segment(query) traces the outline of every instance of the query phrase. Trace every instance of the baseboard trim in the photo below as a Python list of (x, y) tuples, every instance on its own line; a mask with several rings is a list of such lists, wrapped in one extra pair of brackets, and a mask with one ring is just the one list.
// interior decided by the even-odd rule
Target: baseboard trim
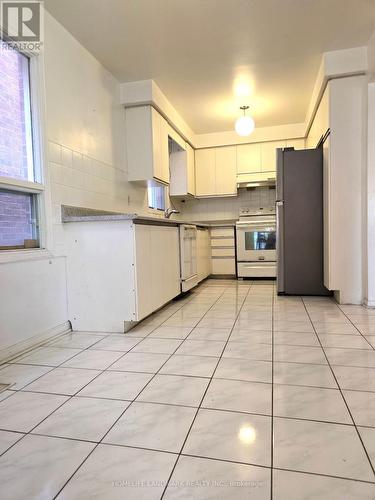
[(56, 326), (40, 334), (36, 335), (18, 343), (0, 350), (0, 363), (4, 363), (29, 351), (41, 345), (47, 341), (52, 340), (70, 331), (71, 331), (71, 323), (68, 321), (64, 323)]
[(210, 279), (215, 279), (219, 280), (226, 279), (235, 279), (236, 277), (236, 275), (234, 274), (212, 274), (207, 277)]
[(366, 299), (364, 301), (364, 305), (369, 308), (375, 308), (375, 301), (370, 300)]

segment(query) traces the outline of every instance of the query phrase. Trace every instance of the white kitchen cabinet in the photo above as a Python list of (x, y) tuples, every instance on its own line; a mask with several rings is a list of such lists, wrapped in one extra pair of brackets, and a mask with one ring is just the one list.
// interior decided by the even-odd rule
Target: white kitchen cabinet
[(227, 227), (215, 227), (211, 228), (211, 257), (212, 275), (229, 276), (233, 276), (236, 274), (235, 251), (234, 226)]
[(226, 196), (234, 196), (237, 194), (236, 181), (236, 146), (226, 146), (226, 147), (199, 149), (195, 151), (196, 194), (197, 197)]
[(193, 148), (187, 143), (186, 142), (185, 148), (186, 146), (187, 158), (187, 192), (192, 195), (195, 196), (196, 191), (195, 182), (195, 152)]
[(208, 228), (203, 228), (197, 227), (197, 266), (198, 282), (200, 282), (211, 274), (211, 257), (210, 236), (210, 232)]
[(75, 222), (63, 224), (67, 255), (67, 271), (69, 319), (74, 330), (113, 332), (125, 332), (136, 322), (141, 320), (180, 294), (179, 234), (177, 225), (154, 225), (136, 223), (132, 220), (118, 220), (112, 221), (105, 220), (99, 221)]
[(183, 149), (186, 149), (186, 143), (184, 139), (178, 134), (174, 128), (172, 128), (170, 124), (167, 124), (167, 132), (169, 137)]
[(305, 141), (304, 137), (299, 139), (291, 139), (286, 141), (286, 146), (284, 147), (294, 147), (295, 150), (301, 150), (306, 148)]
[(237, 195), (236, 170), (236, 146), (229, 146), (225, 147), (215, 148), (215, 179), (216, 183), (215, 192), (216, 196), (224, 196)]
[(216, 192), (215, 167), (215, 148), (209, 148), (205, 149), (199, 149), (195, 151), (195, 166), (196, 188), (196, 197), (215, 196)]
[(261, 172), (276, 172), (276, 152), (277, 148), (284, 148), (286, 145), (286, 141), (274, 141), (270, 142), (265, 142), (261, 144)]
[(237, 146), (237, 174), (241, 174), (252, 173), (261, 171), (261, 149), (260, 144), (256, 143), (257, 144), (246, 144)]
[(174, 297), (178, 295), (180, 290), (179, 249), (178, 228), (166, 226), (135, 224), (135, 266), (136, 290), (137, 318), (143, 318), (159, 308)]
[(125, 110), (126, 128), (126, 143), (127, 155), (128, 181), (142, 181), (155, 179), (164, 183), (169, 183), (169, 163), (168, 140), (168, 125), (165, 119), (151, 106), (142, 106), (140, 107), (128, 108)]
[(184, 148), (175, 142), (174, 142), (170, 151), (169, 161), (170, 171), (170, 188), (169, 192), (171, 196), (186, 196), (188, 195), (195, 196), (195, 174), (194, 153), (194, 149), (187, 143), (183, 143)]

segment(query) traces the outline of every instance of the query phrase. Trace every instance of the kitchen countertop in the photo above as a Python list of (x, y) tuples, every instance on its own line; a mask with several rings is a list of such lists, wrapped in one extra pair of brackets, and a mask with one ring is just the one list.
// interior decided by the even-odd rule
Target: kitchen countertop
[(63, 223), (76, 222), (101, 221), (108, 221), (131, 220), (139, 224), (146, 224), (169, 225), (174, 226), (184, 224), (191, 224), (203, 227), (222, 226), (233, 226), (236, 221), (234, 220), (207, 221), (189, 221), (169, 219), (162, 217), (155, 217), (133, 213), (123, 213), (91, 209), (87, 208), (62, 205), (61, 208), (61, 217)]

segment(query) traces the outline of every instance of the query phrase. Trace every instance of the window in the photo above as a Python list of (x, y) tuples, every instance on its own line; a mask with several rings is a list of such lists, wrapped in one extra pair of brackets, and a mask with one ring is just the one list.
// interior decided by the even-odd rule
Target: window
[(0, 190), (0, 248), (5, 249), (28, 248), (35, 248), (38, 244), (37, 209), (37, 204), (36, 195), (14, 191), (4, 190)]
[(39, 247), (38, 220), (38, 214), (39, 198), (43, 190), (34, 162), (32, 111), (30, 89), (30, 58), (9, 47), (0, 51), (0, 250)]
[(159, 182), (153, 181), (148, 181), (148, 206), (153, 209), (160, 210), (164, 211), (166, 207), (165, 206), (165, 186)]

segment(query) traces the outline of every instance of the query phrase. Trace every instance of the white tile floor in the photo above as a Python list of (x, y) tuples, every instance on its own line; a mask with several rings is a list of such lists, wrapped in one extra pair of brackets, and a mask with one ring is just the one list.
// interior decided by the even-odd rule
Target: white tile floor
[(329, 298), (276, 297), (274, 283), (209, 280), (183, 299), (173, 302), (125, 335), (77, 332), (62, 337), (0, 367), (0, 383), (14, 384), (0, 395), (0, 479), (2, 500), (35, 499), (180, 499), (375, 500), (375, 311), (356, 306), (338, 306)]

